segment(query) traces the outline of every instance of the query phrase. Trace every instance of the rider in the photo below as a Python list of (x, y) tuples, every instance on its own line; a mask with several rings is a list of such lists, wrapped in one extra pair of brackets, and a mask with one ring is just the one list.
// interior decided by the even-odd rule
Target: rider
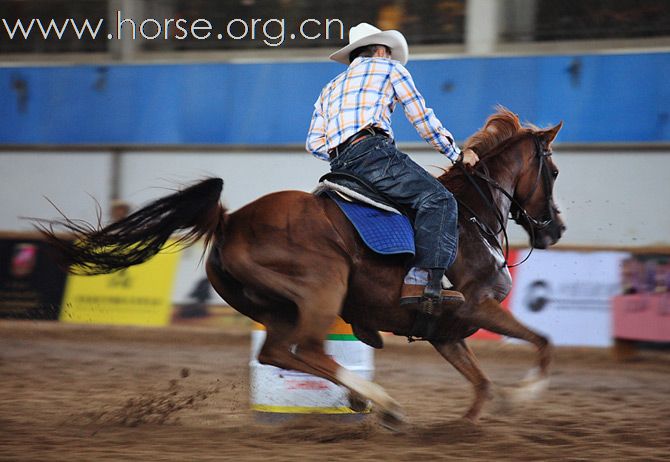
[[(349, 30), (349, 44), (331, 55), (330, 59), (348, 65), (347, 69), (332, 80), (323, 88), (316, 103), (306, 143), (306, 149), (317, 157), (330, 162), (332, 171), (344, 171), (364, 179), (397, 203), (416, 212), (414, 223), (416, 246), (415, 267), (406, 275), (401, 296), (406, 297), (422, 296), (422, 300), (432, 302), (439, 300), (442, 276), (455, 259), (457, 247), (457, 203), (453, 195), (429, 173), (396, 148), (391, 127), (391, 114), (398, 102), (402, 104), (406, 117), (425, 140), (455, 163), (462, 162), (467, 165), (474, 165), (478, 160), (477, 154), (469, 149), (460, 152), (450, 132), (445, 129), (418, 91), (409, 72), (404, 66), (408, 59), (408, 47), (404, 36), (396, 30), (383, 31), (367, 23), (362, 23)], [(460, 292), (442, 291), (442, 295), (450, 295), (462, 298)]]

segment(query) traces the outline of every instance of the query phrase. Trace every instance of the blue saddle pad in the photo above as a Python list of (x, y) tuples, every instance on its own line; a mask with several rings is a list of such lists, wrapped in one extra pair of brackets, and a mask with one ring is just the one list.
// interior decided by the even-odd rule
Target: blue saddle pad
[(357, 202), (348, 202), (332, 192), (328, 192), (328, 196), (337, 204), (353, 225), (366, 245), (375, 252), (383, 255), (400, 254), (415, 254), (414, 231), (410, 221), (406, 216), (375, 208), (369, 205)]

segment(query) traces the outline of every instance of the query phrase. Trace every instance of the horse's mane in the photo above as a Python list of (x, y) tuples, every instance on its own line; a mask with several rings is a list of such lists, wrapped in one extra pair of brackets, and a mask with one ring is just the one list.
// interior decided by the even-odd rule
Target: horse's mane
[(530, 132), (534, 127), (522, 125), (517, 115), (509, 110), (502, 106), (497, 106), (497, 112), (489, 117), (483, 127), (465, 141), (464, 148), (471, 148), (477, 152), (480, 157), (486, 157), (491, 154), (493, 150), (504, 142), (519, 135)]
[[(531, 125), (523, 125), (517, 115), (503, 106), (496, 106), (497, 112), (490, 116), (486, 121), (483, 127), (466, 140), (462, 149), (470, 148), (477, 152), (481, 162), (495, 157), (499, 153), (503, 151), (503, 147), (522, 136), (533, 132), (537, 128)], [(447, 185), (452, 192), (456, 193), (461, 190), (463, 186), (463, 176), (461, 170), (457, 168), (453, 168), (444, 173), (438, 178), (443, 184)], [(490, 163), (487, 167), (491, 168)]]

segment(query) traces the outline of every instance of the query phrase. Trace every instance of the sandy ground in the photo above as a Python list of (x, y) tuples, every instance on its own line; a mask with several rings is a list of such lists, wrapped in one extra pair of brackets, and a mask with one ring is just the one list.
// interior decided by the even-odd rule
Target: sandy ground
[[(670, 354), (645, 352), (636, 362), (615, 363), (606, 350), (558, 349), (550, 389), (536, 402), (504, 411), (491, 402), (477, 427), (459, 420), (471, 400), (470, 386), (426, 344), (405, 345), (403, 339), (392, 339), (376, 357), (377, 380), (403, 405), (410, 422), (403, 433), (392, 433), (380, 427), (373, 416), (362, 422), (345, 424), (308, 419), (273, 425), (258, 423), (248, 408), (248, 371), (249, 335), (193, 328), (150, 329), (72, 326), (55, 323), (1, 321), (0, 330), (0, 460), (89, 460), (236, 460), (241, 461), (330, 460), (600, 460), (666, 461), (670, 459)], [(487, 373), (499, 384), (512, 384), (522, 376), (532, 360), (530, 347), (480, 343), (474, 347)]]

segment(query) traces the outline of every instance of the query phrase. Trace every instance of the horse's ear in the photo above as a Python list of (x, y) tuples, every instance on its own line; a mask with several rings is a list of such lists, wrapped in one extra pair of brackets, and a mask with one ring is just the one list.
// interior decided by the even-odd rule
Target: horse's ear
[(553, 127), (548, 129), (542, 130), (538, 133), (546, 142), (548, 147), (554, 140), (561, 129), (563, 125), (563, 120), (560, 123)]

